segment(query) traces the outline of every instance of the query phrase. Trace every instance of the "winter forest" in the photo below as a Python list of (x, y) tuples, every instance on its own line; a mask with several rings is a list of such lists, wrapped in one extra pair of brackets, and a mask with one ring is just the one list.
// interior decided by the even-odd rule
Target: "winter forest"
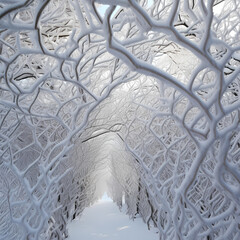
[(0, 240), (62, 240), (67, 238), (67, 224), (80, 215), (85, 208), (95, 202), (106, 191), (120, 208), (124, 196), (128, 215), (133, 219), (138, 213), (147, 225), (159, 228), (159, 240), (240, 240), (240, 0), (0, 0)]

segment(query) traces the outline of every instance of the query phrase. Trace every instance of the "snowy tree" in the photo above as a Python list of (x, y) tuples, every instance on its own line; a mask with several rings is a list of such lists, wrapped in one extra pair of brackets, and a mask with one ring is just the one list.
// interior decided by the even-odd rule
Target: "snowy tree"
[(240, 164), (240, 110), (239, 106), (240, 78), (240, 0), (234, 0), (69, 0), (16, 0), (8, 1), (0, 0), (0, 191), (0, 239), (63, 239), (67, 237), (66, 225), (99, 197), (96, 187), (103, 168), (107, 163), (112, 175), (108, 192), (121, 207), (123, 195), (128, 206), (128, 213), (133, 217), (139, 213), (149, 226), (153, 224), (159, 228), (160, 239), (240, 239)]

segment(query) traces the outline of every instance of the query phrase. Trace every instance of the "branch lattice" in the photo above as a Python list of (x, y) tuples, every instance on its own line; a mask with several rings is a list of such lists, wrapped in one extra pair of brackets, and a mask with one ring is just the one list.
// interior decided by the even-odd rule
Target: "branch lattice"
[(160, 239), (240, 239), (240, 139), (239, 126), (240, 112), (239, 104), (240, 82), (240, 0), (118, 0), (44, 0), (15, 0), (9, 1), (0, 1), (0, 194), (0, 239), (63, 239), (67, 237), (66, 224), (81, 213), (84, 208), (96, 200), (96, 180), (103, 163), (98, 159), (102, 144), (98, 137), (109, 135), (114, 143), (110, 163), (110, 170), (113, 176), (109, 184), (110, 194), (121, 208), (123, 194), (130, 214), (133, 218), (139, 213), (148, 225), (154, 224), (160, 230)]

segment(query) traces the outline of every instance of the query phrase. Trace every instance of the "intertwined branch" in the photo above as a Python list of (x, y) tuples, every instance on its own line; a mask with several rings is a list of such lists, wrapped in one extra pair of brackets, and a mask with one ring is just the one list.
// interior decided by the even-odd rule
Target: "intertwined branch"
[(150, 227), (152, 223), (160, 229), (160, 239), (240, 239), (239, 207), (240, 203), (240, 146), (239, 121), (240, 63), (239, 20), (240, 0), (178, 0), (66, 0), (26, 0), (0, 1), (0, 203), (0, 239), (64, 239), (67, 235), (66, 225), (98, 197), (96, 193), (96, 180), (103, 167), (105, 155), (99, 153), (106, 150), (101, 141), (115, 142), (108, 152), (110, 168), (113, 177), (109, 184), (110, 194), (121, 207), (123, 194), (131, 217), (139, 213)]

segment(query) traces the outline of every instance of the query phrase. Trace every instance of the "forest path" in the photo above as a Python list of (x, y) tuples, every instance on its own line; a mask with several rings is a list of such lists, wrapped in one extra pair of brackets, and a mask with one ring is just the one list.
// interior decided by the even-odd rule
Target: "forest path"
[(138, 218), (133, 221), (129, 219), (127, 215), (119, 211), (118, 207), (108, 198), (104, 197), (103, 199), (99, 201), (91, 207), (85, 209), (80, 219), (74, 221), (68, 225), (69, 236), (68, 240), (158, 240), (158, 234), (156, 234), (157, 229), (153, 229), (149, 231), (146, 224), (144, 224), (141, 218)]

